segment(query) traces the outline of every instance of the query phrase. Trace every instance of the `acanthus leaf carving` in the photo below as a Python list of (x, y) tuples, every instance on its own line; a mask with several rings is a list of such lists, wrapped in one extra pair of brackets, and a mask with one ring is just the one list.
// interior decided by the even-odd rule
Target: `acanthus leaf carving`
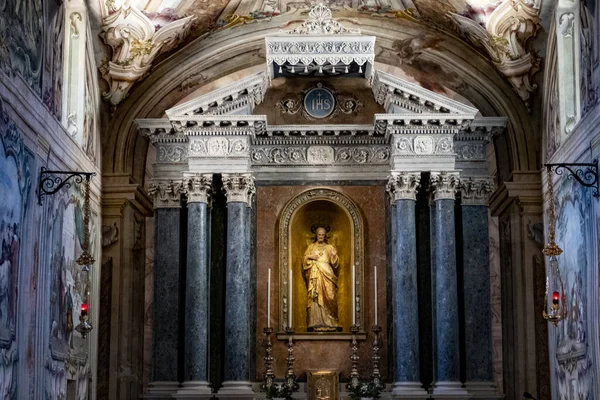
[(399, 200), (416, 200), (417, 189), (419, 189), (421, 176), (420, 172), (400, 172), (398, 173), (393, 173), (389, 176), (388, 181), (386, 186), (386, 190), (390, 197), (391, 202), (394, 203)]
[(432, 172), (430, 178), (430, 183), (433, 190), (433, 196), (434, 200), (449, 199), (454, 200), (460, 183), (459, 176), (458, 172), (451, 172), (443, 171), (441, 172)]
[(112, 48), (112, 58), (100, 67), (102, 77), (109, 83), (109, 90), (103, 94), (103, 98), (114, 106), (118, 105), (128, 94), (133, 84), (145, 76), (157, 55), (170, 50), (177, 46), (182, 41), (189, 31), (194, 17), (190, 16), (179, 19), (160, 27), (155, 27), (151, 20), (134, 6), (123, 7), (108, 15), (103, 21), (101, 34), (105, 43)]
[(490, 196), (494, 189), (494, 183), (488, 178), (473, 178), (471, 177), (467, 179), (463, 179), (460, 183), (460, 187), (462, 203), (464, 205), (486, 205)]
[(174, 182), (172, 179), (167, 181), (158, 181), (151, 183), (148, 193), (153, 200), (154, 208), (176, 208), (180, 207), (181, 194), (185, 193), (183, 182)]
[(186, 189), (187, 199), (188, 203), (194, 202), (198, 202), (210, 204), (212, 193), (212, 174), (193, 174), (195, 175), (186, 176), (184, 180), (184, 184)]
[(253, 197), (256, 193), (256, 189), (254, 181), (254, 177), (250, 174), (223, 174), (223, 190), (226, 196), (228, 202), (240, 202), (247, 203), (248, 206), (251, 206)]

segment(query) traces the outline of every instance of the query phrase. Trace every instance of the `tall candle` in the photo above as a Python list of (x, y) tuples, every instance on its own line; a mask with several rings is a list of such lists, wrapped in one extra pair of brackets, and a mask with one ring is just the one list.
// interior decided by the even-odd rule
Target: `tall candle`
[(270, 328), (270, 321), (271, 301), (270, 297), (271, 295), (271, 268), (269, 268), (268, 271), (268, 279), (267, 298), (267, 328)]
[(352, 288), (351, 293), (352, 293), (351, 297), (352, 305), (352, 324), (354, 325), (356, 322), (356, 298), (355, 291), (356, 285), (355, 270), (355, 266), (356, 265), (352, 264), (351, 273), (351, 278)]
[(378, 306), (377, 297), (378, 299), (377, 292), (377, 268), (378, 267), (374, 266), (374, 306), (375, 310), (374, 321), (374, 325), (377, 326), (378, 324)]
[(289, 306), (288, 311), (288, 327), (292, 329), (292, 269), (290, 268), (288, 273), (289, 279), (288, 278), (289, 283), (288, 296), (288, 302)]

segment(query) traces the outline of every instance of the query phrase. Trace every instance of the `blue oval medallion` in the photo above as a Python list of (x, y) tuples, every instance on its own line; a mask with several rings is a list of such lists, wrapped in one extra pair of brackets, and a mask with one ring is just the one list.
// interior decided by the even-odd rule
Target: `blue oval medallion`
[(329, 89), (322, 87), (317, 87), (309, 90), (304, 97), (304, 106), (307, 114), (314, 118), (322, 119), (331, 115), (335, 108), (335, 96)]

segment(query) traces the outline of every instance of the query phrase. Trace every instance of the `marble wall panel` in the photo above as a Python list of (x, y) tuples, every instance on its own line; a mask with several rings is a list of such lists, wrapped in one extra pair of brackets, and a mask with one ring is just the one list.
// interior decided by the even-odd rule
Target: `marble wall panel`
[[(278, 218), (286, 203), (301, 192), (310, 188), (309, 186), (258, 186), (257, 191), (257, 256), (256, 359), (256, 380), (263, 380), (264, 364), (263, 360), (265, 345), (263, 329), (266, 325), (267, 283), (268, 268), (272, 268), (271, 307), (272, 326), (278, 326), (279, 305), (278, 275), (279, 277), (278, 256), (279, 249), (278, 236)], [(378, 314), (379, 323), (382, 327), (381, 370), (384, 380), (388, 381), (388, 356), (386, 294), (386, 271), (385, 204), (387, 200), (383, 186), (333, 186), (327, 188), (343, 193), (355, 202), (363, 215), (365, 231), (365, 319), (369, 326), (373, 324), (374, 296), (373, 266), (378, 266)], [(347, 379), (351, 369), (350, 354), (350, 341), (314, 341), (297, 341), (295, 351), (295, 370), (300, 380), (306, 380), (306, 369), (336, 369), (341, 371), (341, 379)], [(366, 342), (360, 342), (359, 349), (361, 378), (366, 380), (371, 372), (372, 333)], [(275, 359), (275, 373), (279, 379), (284, 377), (287, 353), (285, 342), (274, 340), (273, 354)]]
[(500, 247), (499, 230), (498, 218), (489, 216), (489, 228), (490, 236), (489, 240), (490, 246), (490, 291), (492, 323), (491, 322), (492, 336), (492, 350), (493, 364), (494, 380), (498, 389), (502, 391), (503, 385), (502, 348), (502, 318), (501, 295)]

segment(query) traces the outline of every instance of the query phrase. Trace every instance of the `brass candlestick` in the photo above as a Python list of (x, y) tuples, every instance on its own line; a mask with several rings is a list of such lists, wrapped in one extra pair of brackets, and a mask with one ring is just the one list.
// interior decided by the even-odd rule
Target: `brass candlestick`
[(275, 378), (272, 367), (273, 362), (272, 351), (272, 345), (270, 337), (273, 332), (273, 328), (269, 327), (265, 327), (264, 331), (266, 338), (266, 354), (264, 358), (266, 371), (264, 376), (265, 382), (261, 385), (261, 389), (267, 391), (273, 386)]
[(380, 325), (375, 325), (372, 327), (372, 331), (375, 335), (373, 342), (373, 353), (372, 357), (373, 365), (373, 371), (371, 375), (372, 381), (375, 387), (379, 388), (381, 390), (384, 386), (381, 381), (381, 375), (379, 369), (380, 356), (379, 355), (380, 346), (379, 335), (382, 329)]
[(290, 393), (296, 392), (299, 388), (294, 371), (293, 367), (295, 359), (293, 354), (294, 350), (293, 336), (294, 332), (293, 328), (289, 327), (285, 330), (288, 335), (288, 344), (287, 342), (288, 354), (287, 360), (288, 368), (285, 377), (285, 385)]
[(352, 353), (350, 358), (352, 363), (352, 371), (350, 375), (350, 382), (346, 385), (347, 389), (351, 389), (355, 388), (360, 384), (359, 380), (358, 365), (359, 360), (358, 349), (357, 334), (360, 329), (359, 325), (354, 324), (350, 327), (350, 331), (352, 334), (352, 344), (351, 342), (352, 349)]

